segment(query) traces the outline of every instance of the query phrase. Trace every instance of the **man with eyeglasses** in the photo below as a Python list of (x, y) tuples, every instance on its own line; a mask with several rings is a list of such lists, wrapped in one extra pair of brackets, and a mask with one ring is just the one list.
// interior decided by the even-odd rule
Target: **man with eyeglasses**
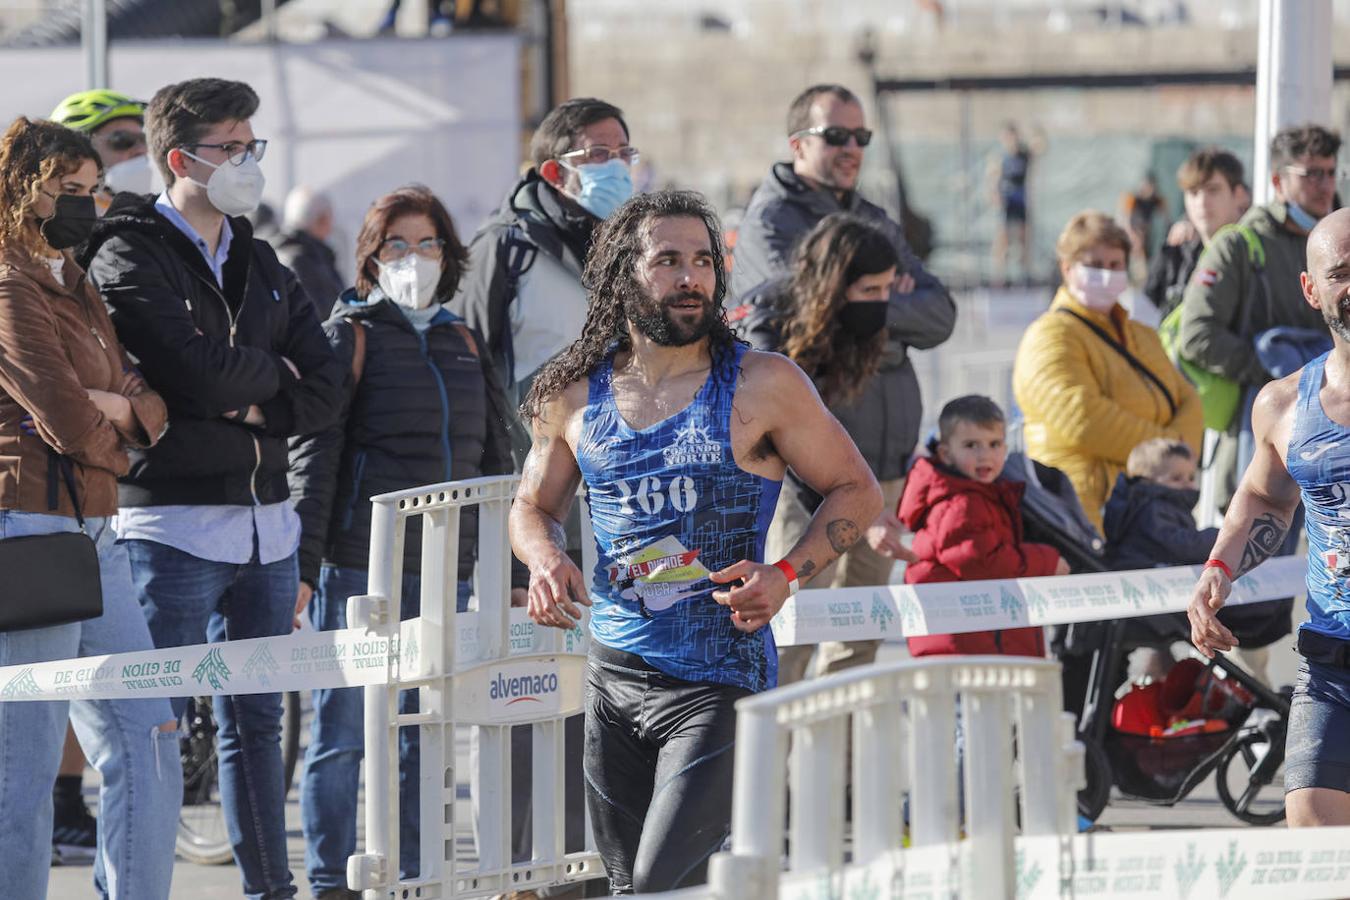
[(104, 167), (104, 188), (94, 196), (100, 212), (106, 211), (114, 195), (119, 192), (148, 193), (153, 190), (154, 174), (148, 158), (143, 125), (145, 103), (104, 88), (75, 93), (64, 99), (51, 113), (51, 120), (88, 135)]
[[(531, 141), (531, 168), (508, 192), (502, 204), (473, 237), (469, 247), (470, 264), (455, 299), (448, 305), (484, 336), (514, 406), (524, 397), (538, 368), (579, 337), (587, 308), (581, 273), (595, 227), (633, 193), (632, 168), (639, 160), (620, 109), (598, 98), (575, 98), (562, 103), (544, 118)], [(528, 452), (530, 441), (526, 428), (519, 421), (511, 422), (513, 446), (518, 466)]]
[[(868, 540), (854, 545), (818, 583), (821, 588), (885, 584), (895, 560), (908, 553), (899, 542), (900, 523), (894, 516), (909, 459), (917, 445), (922, 414), (919, 386), (908, 350), (935, 348), (952, 336), (957, 310), (945, 286), (926, 270), (907, 244), (900, 226), (881, 209), (856, 193), (865, 150), (872, 139), (859, 98), (840, 84), (820, 84), (807, 88), (791, 103), (786, 120), (791, 161), (776, 163), (750, 200), (737, 239), (732, 277), (733, 294), (739, 302), (761, 283), (788, 275), (794, 245), (825, 216), (845, 210), (875, 223), (893, 240), (902, 272), (889, 293), (885, 322), (887, 344), (881, 367), (852, 402), (833, 404), (830, 408), (856, 443), (882, 487), (885, 500), (882, 514), (867, 532)], [(769, 532), (769, 556), (783, 555), (804, 535), (819, 499), (790, 477)], [(824, 674), (874, 661), (877, 641), (822, 644), (816, 668)], [(804, 677), (813, 647), (786, 648), (780, 655), (780, 684)]]
[[(1229, 387), (1201, 384), (1207, 423), (1213, 429), (1220, 405), (1229, 419), (1221, 434), (1211, 464), (1216, 475), (1216, 508), (1225, 511), (1254, 452), (1250, 410), (1256, 394), (1271, 378), (1286, 375), (1331, 345), (1328, 329), (1320, 312), (1305, 301), (1299, 278), (1305, 267), (1307, 236), (1335, 204), (1340, 136), (1317, 124), (1283, 128), (1270, 142), (1272, 202), (1249, 209), (1234, 228), (1216, 236), (1205, 249), (1184, 292), (1179, 322), (1177, 352), (1184, 361), (1226, 381)], [(1277, 601), (1242, 611), (1245, 616), (1264, 615), (1271, 640), (1290, 632), (1292, 601)], [(1247, 666), (1264, 679), (1268, 651), (1249, 640), (1239, 652)], [(1235, 400), (1222, 404), (1225, 389)], [(1296, 536), (1301, 519), (1289, 531)], [(1281, 552), (1294, 552), (1291, 544)]]
[[(151, 157), (168, 187), (157, 197), (120, 194), (97, 227), (87, 250), (86, 268), (110, 307), (117, 334), (169, 407), (171, 426), (154, 449), (132, 453), (131, 474), (120, 482), (118, 534), (128, 547), (133, 577), (157, 647), (288, 634), (297, 615), (299, 519), (289, 499), (286, 438), (323, 429), (338, 415), (345, 375), (301, 286), (243, 218), (260, 203), (264, 181), (259, 165), (267, 144), (255, 136), (250, 121), (258, 106), (257, 94), (245, 83), (203, 78), (170, 85), (157, 92), (145, 111)], [(285, 898), (296, 896), (287, 856), (280, 733), (281, 697), (276, 693), (215, 698), (221, 793), (246, 897)]]

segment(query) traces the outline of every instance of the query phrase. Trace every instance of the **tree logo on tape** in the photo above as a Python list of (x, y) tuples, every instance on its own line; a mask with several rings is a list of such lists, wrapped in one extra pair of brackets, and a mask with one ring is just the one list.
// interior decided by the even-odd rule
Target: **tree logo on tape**
[(400, 651), (400, 662), (409, 669), (415, 669), (419, 653), (419, 647), (415, 633), (410, 633), (406, 641), (402, 643)]
[(1134, 584), (1130, 580), (1122, 579), (1122, 594), (1124, 599), (1128, 602), (1132, 603), (1136, 609), (1142, 608), (1144, 597), (1143, 592)]
[(881, 632), (886, 632), (891, 621), (896, 618), (896, 614), (885, 600), (881, 592), (874, 592), (870, 615), (871, 621), (878, 626)]
[(1023, 587), (1023, 592), (1029, 615), (1044, 616), (1048, 610), (1049, 606), (1049, 602), (1043, 593), (1035, 588), (1028, 585)]
[(1021, 896), (1029, 895), (1042, 876), (1042, 869), (1039, 862), (1033, 860), (1028, 868), (1025, 851), (1017, 850), (1015, 854), (1016, 886), (1016, 895)]
[(1154, 579), (1146, 577), (1145, 583), (1148, 593), (1149, 599), (1161, 607), (1166, 607), (1168, 602), (1168, 591), (1162, 586), (1157, 583)]
[(1016, 622), (1019, 614), (1025, 607), (1024, 601), (1018, 596), (1008, 590), (1006, 586), (1000, 586), (1001, 599), (1000, 602), (1001, 609), (1008, 615), (1011, 621)]
[(30, 666), (22, 671), (8, 682), (0, 693), (0, 696), (10, 697), (31, 696), (41, 693), (40, 689), (33, 675), (33, 671)]
[(583, 632), (581, 626), (576, 627), (565, 632), (565, 648), (567, 653), (575, 652), (581, 645), (583, 637)]
[(898, 606), (902, 622), (902, 628), (907, 633), (911, 633), (918, 628), (922, 619), (922, 613), (920, 605), (911, 590), (905, 589), (899, 595)]
[(1192, 842), (1187, 844), (1186, 858), (1178, 858), (1174, 867), (1180, 894), (1182, 898), (1187, 898), (1202, 874), (1206, 866), (1203, 856), (1197, 856), (1196, 845)]
[[(276, 675), (280, 670), (280, 666), (275, 660), (270, 650), (270, 642), (263, 642), (254, 652), (245, 663), (242, 670), (244, 676), (256, 679), (258, 683), (265, 687), (271, 687), (271, 677)], [(226, 673), (228, 678), (228, 669)]]
[(231, 672), (222, 655), (219, 648), (212, 648), (202, 659), (194, 669), (192, 675), (199, 685), (206, 681), (216, 690), (221, 690), (225, 682), (229, 681)]
[(1220, 896), (1225, 898), (1246, 867), (1247, 863), (1247, 856), (1238, 852), (1236, 841), (1231, 841), (1228, 846), (1228, 853), (1216, 859), (1216, 868), (1219, 879)]

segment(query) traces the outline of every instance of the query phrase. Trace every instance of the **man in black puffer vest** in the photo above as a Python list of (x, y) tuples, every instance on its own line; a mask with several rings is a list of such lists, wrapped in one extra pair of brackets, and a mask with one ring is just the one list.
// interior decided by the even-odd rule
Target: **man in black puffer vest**
[[(288, 634), (297, 613), (299, 519), (288, 497), (287, 437), (325, 428), (340, 408), (343, 374), (302, 287), (242, 217), (260, 202), (264, 178), (257, 164), (267, 144), (256, 139), (249, 121), (259, 100), (248, 84), (196, 78), (160, 89), (145, 112), (150, 154), (169, 188), (157, 198), (122, 195), (100, 223), (86, 251), (85, 267), (111, 309), (118, 336), (169, 407), (170, 428), (157, 447), (136, 453), (120, 491), (119, 535), (127, 545), (135, 584), (157, 647)], [(279, 693), (216, 698), (215, 708), (220, 746), (220, 783), (244, 894), (283, 899), (296, 895), (286, 850)]]

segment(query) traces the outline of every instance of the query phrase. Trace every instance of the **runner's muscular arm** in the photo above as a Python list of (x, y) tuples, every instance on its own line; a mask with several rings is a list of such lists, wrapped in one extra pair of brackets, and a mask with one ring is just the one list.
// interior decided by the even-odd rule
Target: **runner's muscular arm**
[[(824, 497), (805, 534), (785, 557), (803, 583), (858, 542), (865, 528), (876, 520), (883, 503), (880, 487), (849, 435), (822, 403), (812, 383), (796, 365), (776, 354), (755, 354), (753, 383), (744, 393), (743, 421), (751, 416), (762, 422), (763, 434), (779, 457), (811, 488)], [(749, 632), (763, 626), (781, 609), (789, 590), (786, 576), (774, 566), (745, 560), (712, 575), (713, 580), (725, 584), (742, 578), (743, 585), (712, 594), (717, 601), (732, 608), (735, 627)]]
[[(1300, 371), (1264, 387), (1255, 401), (1252, 417), (1256, 452), (1231, 502), (1210, 558), (1224, 561), (1238, 578), (1280, 551), (1299, 501), (1299, 489), (1286, 467), (1285, 459), (1296, 400)], [(1236, 637), (1216, 617), (1231, 592), (1232, 583), (1220, 568), (1208, 568), (1203, 571), (1186, 612), (1192, 628), (1192, 642), (1203, 655), (1212, 658), (1215, 651), (1227, 651), (1238, 644)]]
[(581, 477), (574, 453), (566, 438), (570, 410), (565, 393), (546, 405), (541, 415), (532, 422), (533, 442), (522, 471), (522, 480), (510, 512), (509, 531), (513, 551), (530, 571), (527, 606), (531, 619), (539, 624), (568, 629), (574, 628), (583, 614), (575, 604), (591, 605), (582, 573), (567, 555), (564, 524)]

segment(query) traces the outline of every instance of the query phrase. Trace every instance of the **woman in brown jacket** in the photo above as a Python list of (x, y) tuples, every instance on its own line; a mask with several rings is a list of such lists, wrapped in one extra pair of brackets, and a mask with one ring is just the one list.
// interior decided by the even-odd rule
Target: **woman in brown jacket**
[[(80, 530), (72, 497), (57, 471), (68, 462), (88, 535), (97, 545), (103, 593), (103, 615), (83, 622), (0, 632), (0, 667), (153, 648), (144, 617), (135, 598), (125, 549), (116, 543), (110, 520), (117, 510), (117, 477), (129, 470), (126, 448), (154, 444), (166, 427), (166, 406), (136, 373), (119, 344), (99, 296), (68, 251), (87, 237), (95, 216), (93, 197), (101, 178), (98, 156), (86, 137), (53, 123), (19, 118), (0, 138), (0, 539)], [(86, 755), (102, 775), (101, 810), (95, 878), (105, 896), (135, 898), (168, 898), (182, 785), (177, 733), (167, 698), (90, 701), (0, 702), (0, 821), (10, 825), (0, 847), (6, 897), (45, 898), (51, 851), (52, 793), (68, 713)], [(5, 588), (0, 579), (0, 604), (23, 604), (28, 598)]]

